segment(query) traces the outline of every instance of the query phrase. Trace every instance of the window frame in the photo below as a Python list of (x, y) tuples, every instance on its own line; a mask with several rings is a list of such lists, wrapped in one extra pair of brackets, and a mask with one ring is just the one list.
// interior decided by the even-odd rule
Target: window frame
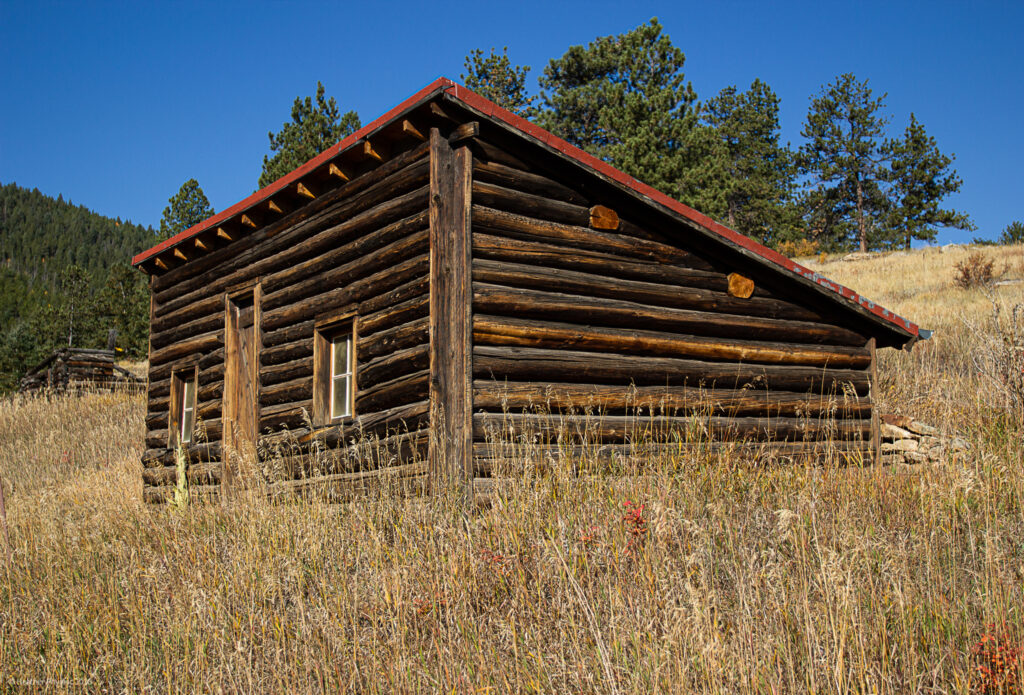
[[(344, 423), (355, 417), (355, 409), (357, 389), (357, 316), (353, 313), (324, 317), (316, 321), (314, 328), (314, 351), (313, 422), (315, 426), (330, 426)], [(344, 378), (348, 379), (347, 412), (334, 413), (334, 390), (338, 381)], [(348, 346), (348, 371), (335, 373), (334, 369), (336, 345), (344, 341)]]
[[(188, 446), (194, 443), (197, 420), (198, 402), (198, 366), (193, 364), (172, 369), (169, 407), (168, 412), (168, 447)], [(192, 424), (186, 440), (185, 431), (186, 417), (190, 411), (192, 415)], [(189, 383), (193, 384), (190, 403), (186, 403)]]

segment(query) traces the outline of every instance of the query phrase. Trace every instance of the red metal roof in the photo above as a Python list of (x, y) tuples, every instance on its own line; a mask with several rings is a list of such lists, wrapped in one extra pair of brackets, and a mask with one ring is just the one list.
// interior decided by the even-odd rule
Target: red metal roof
[(133, 258), (132, 263), (136, 266), (150, 258), (258, 204), (409, 110), (443, 92), (453, 99), (543, 144), (601, 175), (690, 220), (732, 244), (748, 251), (783, 269), (813, 282), (882, 319), (911, 334), (914, 338), (925, 337), (917, 325), (840, 284), (719, 223), (707, 216), (622, 172), (521, 117), (504, 109), (465, 87), (443, 77), (436, 80), (383, 115), (300, 167), (237, 204), (188, 229)]

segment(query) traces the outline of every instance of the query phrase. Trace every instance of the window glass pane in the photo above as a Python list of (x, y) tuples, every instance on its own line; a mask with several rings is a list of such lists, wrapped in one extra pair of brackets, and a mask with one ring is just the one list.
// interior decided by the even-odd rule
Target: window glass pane
[(184, 381), (184, 393), (183, 402), (184, 408), (193, 408), (195, 401), (195, 386), (196, 384), (194, 379)]
[(192, 434), (194, 427), (194, 409), (184, 410), (181, 437), (181, 443), (190, 443), (192, 439)]
[(333, 355), (332, 376), (344, 374), (349, 372), (349, 350), (350, 340), (348, 336), (334, 338), (332, 343)]
[(349, 408), (350, 399), (349, 394), (350, 376), (342, 376), (332, 380), (331, 407), (332, 418), (350, 415)]

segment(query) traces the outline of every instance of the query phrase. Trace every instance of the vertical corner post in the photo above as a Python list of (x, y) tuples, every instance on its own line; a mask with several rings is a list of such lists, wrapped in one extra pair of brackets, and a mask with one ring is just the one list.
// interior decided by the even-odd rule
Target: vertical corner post
[(472, 154), (466, 146), (453, 148), (437, 128), (430, 131), (429, 266), (429, 330), (431, 442), (428, 455), (432, 486), (437, 490), (449, 485), (461, 487), (467, 494), (472, 484), (472, 319), (471, 230)]

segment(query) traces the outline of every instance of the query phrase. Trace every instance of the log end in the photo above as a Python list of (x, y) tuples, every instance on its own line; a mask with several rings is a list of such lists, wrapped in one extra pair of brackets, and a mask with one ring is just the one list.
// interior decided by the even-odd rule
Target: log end
[(595, 205), (590, 210), (590, 225), (592, 229), (607, 230), (617, 230), (619, 226), (619, 218), (616, 212), (610, 208), (602, 205)]
[(753, 280), (737, 273), (730, 273), (728, 276), (728, 294), (735, 297), (744, 299), (752, 297), (755, 287)]

